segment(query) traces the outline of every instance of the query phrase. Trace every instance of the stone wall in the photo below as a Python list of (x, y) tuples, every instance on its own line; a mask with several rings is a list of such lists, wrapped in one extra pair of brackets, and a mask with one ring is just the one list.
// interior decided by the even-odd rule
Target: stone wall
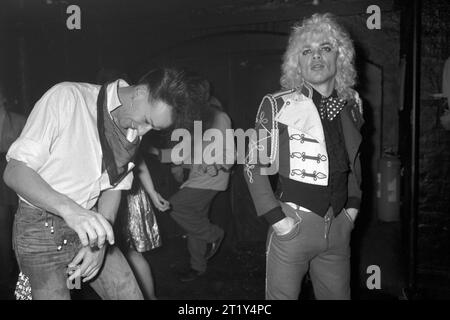
[(419, 227), (418, 231), (419, 271), (426, 272), (450, 272), (450, 149), (450, 131), (446, 131), (439, 122), (439, 117), (442, 112), (443, 106), (443, 100), (422, 100), (421, 107), (420, 153), (419, 164), (419, 214), (418, 219)]
[(442, 74), (442, 68), (445, 61), (450, 55), (450, 7), (447, 0), (428, 0), (423, 2), (422, 27), (421, 70), (421, 94), (419, 167), (419, 205), (418, 254), (419, 272), (449, 275), (450, 271), (450, 131), (446, 131), (440, 124), (439, 119), (444, 109), (445, 101), (441, 99), (433, 99), (431, 95), (441, 92)]

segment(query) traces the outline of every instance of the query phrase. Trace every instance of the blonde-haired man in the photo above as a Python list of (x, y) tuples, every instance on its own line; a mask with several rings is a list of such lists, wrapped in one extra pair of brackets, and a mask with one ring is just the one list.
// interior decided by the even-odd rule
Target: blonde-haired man
[[(271, 226), (268, 235), (266, 277), (266, 299), (298, 299), (304, 275), (309, 271), (316, 299), (350, 299), (350, 236), (361, 202), (359, 146), (361, 141), (360, 129), (363, 123), (360, 99), (352, 87), (355, 83), (356, 72), (353, 64), (354, 48), (348, 35), (329, 14), (316, 14), (293, 27), (283, 62), (281, 82), (284, 91), (265, 96), (258, 111), (256, 127), (260, 133), (250, 143), (248, 162), (245, 167), (245, 175), (258, 215), (264, 216)], [(273, 193), (267, 174), (279, 173), (277, 191)], [(262, 153), (270, 160), (267, 164), (262, 162)]]

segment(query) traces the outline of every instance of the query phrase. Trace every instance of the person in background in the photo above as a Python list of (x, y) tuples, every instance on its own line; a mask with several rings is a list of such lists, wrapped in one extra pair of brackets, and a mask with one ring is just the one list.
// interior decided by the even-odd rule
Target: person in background
[(156, 219), (155, 210), (153, 206), (160, 211), (163, 212), (170, 208), (169, 202), (162, 197), (156, 190), (149, 170), (143, 157), (139, 157), (138, 162), (139, 164), (133, 173), (139, 178), (134, 181), (132, 188), (123, 195), (118, 222), (118, 236), (120, 244), (130, 265), (133, 270), (145, 298), (151, 300), (156, 300), (153, 276), (150, 265), (143, 254), (162, 245), (159, 229)]
[[(14, 285), (17, 278), (14, 254), (12, 250), (12, 228), (14, 213), (17, 207), (18, 201), (17, 195), (1, 179), (0, 184), (0, 271), (0, 299), (9, 299), (13, 297)], [(11, 111), (11, 105), (7, 98), (4, 87), (0, 83), (0, 169), (2, 173), (7, 165), (6, 157), (6, 153), (13, 142), (20, 134), (25, 124), (26, 120), (25, 116)]]
[[(204, 158), (202, 163), (194, 163), (192, 154), (187, 154), (184, 161), (173, 166), (171, 170), (176, 180), (182, 182), (184, 174), (184, 168), (190, 168), (188, 179), (180, 186), (180, 190), (168, 199), (172, 207), (170, 215), (187, 234), (187, 246), (190, 257), (190, 266), (178, 274), (181, 282), (188, 282), (194, 280), (205, 273), (207, 268), (207, 261), (215, 255), (219, 248), (224, 237), (224, 230), (217, 225), (211, 223), (209, 219), (209, 210), (212, 202), (218, 193), (227, 189), (230, 176), (230, 170), (233, 164), (225, 163), (225, 159), (234, 159), (234, 144), (225, 143), (225, 131), (231, 128), (231, 121), (227, 114), (223, 111), (220, 102), (214, 97), (210, 95), (210, 85), (208, 81), (199, 76), (201, 94), (205, 96), (209, 101), (208, 105), (202, 110), (203, 129), (213, 128), (219, 130), (224, 138), (223, 150), (219, 150), (218, 158), (223, 159), (223, 163), (205, 164)], [(202, 141), (193, 141), (193, 150), (200, 148), (204, 149), (206, 144)], [(167, 154), (171, 150), (163, 150)]]

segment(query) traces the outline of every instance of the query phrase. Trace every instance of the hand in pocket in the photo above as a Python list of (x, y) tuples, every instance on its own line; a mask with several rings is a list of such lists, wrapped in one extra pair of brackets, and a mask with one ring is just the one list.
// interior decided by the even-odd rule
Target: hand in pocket
[(273, 228), (276, 234), (280, 236), (288, 234), (290, 232), (291, 232), (295, 225), (295, 222), (293, 218), (287, 216), (283, 219), (274, 224), (273, 223)]

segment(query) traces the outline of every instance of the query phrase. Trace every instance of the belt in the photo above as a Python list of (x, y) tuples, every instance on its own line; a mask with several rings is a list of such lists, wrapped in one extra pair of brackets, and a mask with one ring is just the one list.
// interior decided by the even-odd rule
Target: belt
[(306, 208), (291, 202), (287, 202), (285, 203), (294, 209), (303, 211), (308, 212), (312, 212), (312, 211)]

